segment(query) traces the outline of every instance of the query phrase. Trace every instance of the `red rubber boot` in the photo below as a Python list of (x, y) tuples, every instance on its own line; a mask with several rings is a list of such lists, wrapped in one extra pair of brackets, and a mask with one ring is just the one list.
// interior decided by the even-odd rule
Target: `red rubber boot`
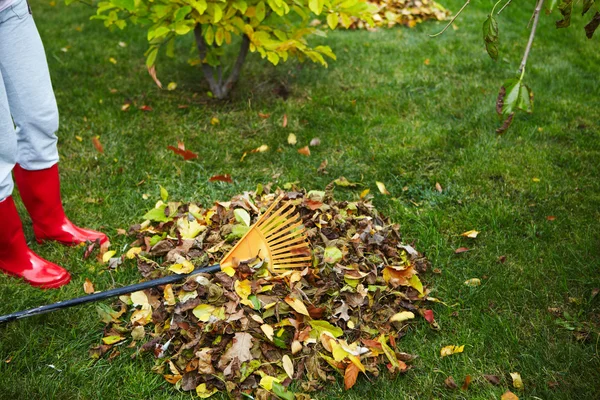
[(12, 197), (9, 197), (0, 203), (0, 215), (2, 218), (2, 227), (0, 230), (0, 270), (8, 274), (22, 278), (33, 286), (44, 288), (57, 288), (70, 282), (70, 274), (64, 269), (39, 257), (27, 246), (22, 227), (21, 221), (14, 203)]
[(101, 245), (109, 240), (103, 233), (75, 226), (66, 216), (63, 209), (60, 192), (60, 184), (58, 168), (57, 164), (48, 169), (33, 171), (26, 170), (17, 164), (13, 170), (14, 177), (22, 199), (32, 219), (34, 231), (37, 241), (41, 243), (47, 240), (54, 240), (66, 245), (74, 245), (86, 242), (99, 240)]

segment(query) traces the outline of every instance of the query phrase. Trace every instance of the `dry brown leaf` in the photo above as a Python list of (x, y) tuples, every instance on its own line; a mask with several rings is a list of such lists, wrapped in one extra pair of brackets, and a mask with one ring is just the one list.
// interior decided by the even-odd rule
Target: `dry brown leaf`
[(230, 175), (228, 174), (223, 174), (221, 175), (215, 175), (209, 178), (209, 181), (212, 182), (219, 181), (229, 183), (233, 183), (233, 181)]
[(344, 384), (345, 390), (349, 390), (350, 389), (354, 386), (357, 380), (359, 369), (354, 363), (351, 363), (347, 365), (347, 366), (344, 373)]
[(441, 186), (438, 182), (436, 182), (435, 187), (438, 192), (441, 193), (443, 192), (443, 190)]
[(87, 294), (91, 294), (95, 291), (93, 283), (87, 278), (86, 278), (83, 286), (84, 292)]
[(476, 238), (479, 233), (478, 231), (474, 230), (470, 230), (461, 234), (461, 236), (471, 238)]
[(455, 254), (458, 254), (470, 251), (471, 250), (465, 247), (460, 247), (455, 250)]
[(500, 384), (500, 377), (496, 375), (484, 375), (484, 378), (491, 384), (496, 386)]
[(465, 378), (464, 382), (461, 388), (463, 390), (467, 390), (471, 382), (471, 376), (469, 375), (468, 374)]
[(512, 379), (513, 387), (517, 389), (522, 390), (524, 387), (520, 373), (516, 372), (511, 372), (513, 373), (510, 373)]
[(445, 386), (450, 389), (457, 389), (458, 387), (454, 380), (452, 376), (448, 376), (444, 381)]
[(285, 128), (287, 127), (288, 123), (288, 121), (287, 114), (284, 114), (282, 123), (282, 127)]
[(158, 78), (157, 79), (156, 69), (155, 65), (152, 65), (152, 66), (148, 68), (148, 72), (158, 87), (162, 89), (162, 84)]

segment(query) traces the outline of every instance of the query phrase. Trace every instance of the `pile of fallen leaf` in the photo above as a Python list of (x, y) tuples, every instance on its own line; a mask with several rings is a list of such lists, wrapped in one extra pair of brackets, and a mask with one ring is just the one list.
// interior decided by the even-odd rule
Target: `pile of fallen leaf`
[[(120, 297), (119, 303), (111, 307), (101, 305), (98, 309), (106, 325), (102, 344), (90, 350), (92, 357), (116, 357), (123, 345), (136, 350), (133, 356), (146, 352), (155, 358), (154, 370), (181, 391), (195, 391), (202, 399), (221, 391), (237, 398), (255, 398), (310, 399), (309, 394), (342, 376), (346, 390), (354, 385), (360, 373), (377, 377), (383, 369), (395, 374), (405, 372), (414, 356), (400, 351), (399, 339), (405, 335), (410, 324), (421, 317), (433, 328), (437, 328), (432, 311), (419, 307), (426, 300), (432, 300), (418, 277), (429, 264), (413, 247), (402, 243), (398, 225), (392, 223), (376, 210), (368, 197), (357, 201), (335, 201), (332, 184), (324, 191), (305, 191), (293, 188), (285, 193), (285, 200), (295, 205), (306, 229), (312, 253), (312, 266), (301, 270), (271, 270), (267, 262), (256, 259), (243, 261), (235, 268), (209, 275), (194, 275), (181, 284), (170, 284)], [(190, 273), (194, 268), (217, 264), (282, 191), (260, 185), (255, 192), (248, 192), (207, 208), (191, 203), (169, 202), (167, 191), (161, 188), (162, 200), (143, 217), (147, 220), (129, 230), (137, 238), (122, 256), (111, 260), (137, 259), (138, 270), (146, 280), (176, 273)]]
[[(374, 14), (373, 19), (377, 26), (390, 27), (397, 25), (404, 25), (412, 28), (418, 23), (428, 20), (434, 20), (441, 21), (446, 19), (451, 14), (445, 8), (433, 0), (370, 0), (368, 1), (378, 7), (378, 12)], [(352, 27), (361, 29), (372, 28), (369, 24), (364, 21), (359, 19), (354, 19)]]

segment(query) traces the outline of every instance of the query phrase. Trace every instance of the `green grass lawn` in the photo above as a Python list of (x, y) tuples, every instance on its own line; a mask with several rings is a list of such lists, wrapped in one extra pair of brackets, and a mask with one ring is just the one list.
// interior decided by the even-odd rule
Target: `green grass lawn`
[[(93, 10), (83, 5), (66, 6), (37, 0), (31, 4), (44, 41), (61, 114), (60, 151), (65, 206), (74, 222), (107, 232), (118, 252), (132, 240), (116, 233), (139, 220), (159, 197), (159, 184), (166, 188), (173, 199), (209, 204), (271, 181), (276, 185), (297, 181), (308, 189), (321, 189), (340, 175), (363, 185), (355, 190), (335, 189), (340, 198), (350, 198), (369, 187), (378, 208), (400, 224), (405, 240), (426, 254), (440, 274), (428, 273), (422, 278), (445, 304), (432, 306), (442, 331), (432, 331), (425, 322), (416, 323), (399, 343), (400, 350), (420, 355), (411, 371), (395, 378), (359, 379), (359, 384), (347, 394), (341, 385), (333, 385), (318, 398), (381, 399), (497, 399), (511, 386), (509, 372), (520, 372), (526, 389), (518, 395), (526, 399), (600, 399), (600, 296), (592, 297), (600, 282), (600, 39), (586, 40), (579, 16), (570, 30), (555, 30), (556, 15), (542, 17), (525, 79), (535, 91), (535, 114), (518, 116), (507, 134), (496, 136), (495, 98), (501, 82), (517, 69), (528, 34), (526, 26), (534, 3), (510, 5), (500, 19), (501, 57), (495, 64), (484, 52), (480, 27), (492, 3), (472, 4), (451, 30), (435, 40), (426, 35), (442, 28), (442, 23), (424, 23), (413, 29), (335, 32), (327, 40), (339, 58), (327, 68), (290, 62), (276, 68), (252, 54), (230, 102), (210, 101), (198, 68), (187, 65), (192, 42), (180, 43), (176, 60), (159, 60), (159, 79), (179, 84), (175, 91), (160, 91), (144, 71), (145, 32), (136, 28), (110, 33), (99, 22), (87, 20)], [(131, 359), (127, 350), (113, 360), (90, 360), (87, 351), (102, 338), (102, 326), (93, 304), (0, 326), (0, 399), (182, 399), (194, 396), (177, 392), (161, 376), (151, 372), (152, 356)], [(88, 277), (100, 291), (140, 280), (132, 260), (115, 272), (107, 272), (101, 263), (82, 259), (83, 249), (35, 244), (28, 219), (24, 218), (32, 249), (71, 270), (73, 283), (57, 291), (39, 291), (11, 278), (0, 276), (0, 314), (83, 295), (82, 283)], [(318, 136), (322, 141), (306, 158), (286, 143), (289, 132), (297, 134), (299, 148)], [(186, 162), (166, 149), (180, 139), (200, 158)], [(468, 374), (474, 379), (468, 391), (446, 389), (443, 382), (450, 375), (460, 386)], [(440, 348), (452, 344), (466, 346), (463, 354), (440, 358)], [(210, 175), (230, 173), (235, 184), (207, 182)], [(243, 152), (267, 143), (271, 151), (249, 155), (240, 163)], [(491, 386), (482, 375), (501, 375), (501, 386)], [(379, 195), (374, 181), (383, 181), (392, 195)], [(476, 239), (465, 239), (459, 234), (472, 228), (481, 232)], [(91, 141), (99, 135), (105, 154), (97, 153)], [(481, 287), (466, 287), (463, 281), (480, 277)], [(328, 162), (326, 176), (316, 171), (325, 158)], [(456, 11), (462, 3), (452, 0), (445, 5)], [(465, 246), (472, 251), (454, 255), (454, 249)], [(153, 107), (151, 113), (136, 109), (144, 104)], [(558, 318), (547, 309), (556, 307), (563, 316)], [(289, 121), (287, 129), (280, 126), (284, 113)], [(125, 102), (133, 102), (128, 112), (120, 111)]]

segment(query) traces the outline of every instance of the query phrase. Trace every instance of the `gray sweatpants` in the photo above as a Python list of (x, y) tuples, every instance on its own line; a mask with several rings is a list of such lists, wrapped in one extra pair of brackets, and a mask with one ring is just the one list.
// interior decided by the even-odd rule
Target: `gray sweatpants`
[(12, 5), (0, 12), (0, 201), (11, 195), (14, 187), (11, 172), (17, 162), (26, 170), (39, 170), (49, 168), (58, 162), (57, 140), (56, 133), (58, 126), (58, 110), (53, 91), (43, 45), (28, 6), (26, 0), (15, 0)]

